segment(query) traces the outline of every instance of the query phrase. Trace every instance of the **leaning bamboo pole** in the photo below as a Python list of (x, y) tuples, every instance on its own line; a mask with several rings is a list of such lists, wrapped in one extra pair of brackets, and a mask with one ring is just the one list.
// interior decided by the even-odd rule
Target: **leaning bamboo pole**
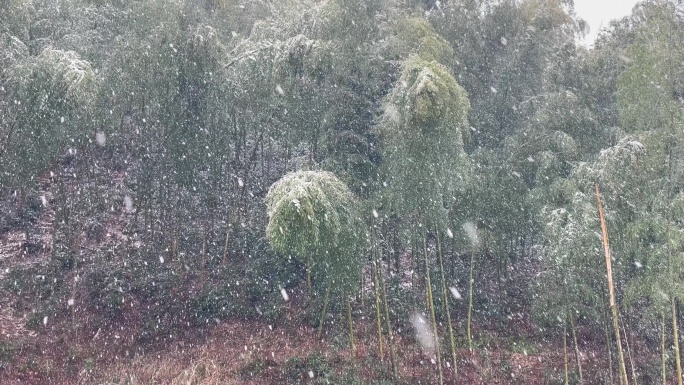
[(609, 302), (612, 313), (613, 326), (618, 352), (618, 358), (620, 374), (620, 383), (623, 385), (628, 385), (628, 380), (624, 357), (622, 349), (618, 316), (618, 311), (614, 296), (614, 290), (612, 276), (611, 257), (609, 243), (605, 218), (598, 186), (596, 182), (595, 187), (602, 232), (603, 243), (606, 261), (608, 287), (609, 295)]

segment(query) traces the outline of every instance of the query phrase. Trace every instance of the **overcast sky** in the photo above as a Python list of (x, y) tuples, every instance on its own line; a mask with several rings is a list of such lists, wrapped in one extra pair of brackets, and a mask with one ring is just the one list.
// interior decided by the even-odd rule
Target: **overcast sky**
[(596, 37), (601, 26), (606, 27), (610, 20), (620, 18), (630, 14), (631, 10), (638, 0), (574, 0), (575, 10), (578, 16), (587, 21), (590, 27), (590, 32), (582, 43), (588, 46), (592, 45)]

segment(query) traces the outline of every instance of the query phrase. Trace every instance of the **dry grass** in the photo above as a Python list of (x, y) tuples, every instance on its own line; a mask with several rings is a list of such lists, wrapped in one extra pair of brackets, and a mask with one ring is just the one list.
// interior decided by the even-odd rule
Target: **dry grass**
[[(176, 342), (159, 353), (149, 354), (128, 359), (109, 365), (103, 365), (95, 370), (93, 374), (81, 377), (79, 384), (89, 384), (96, 383), (129, 385), (156, 384), (207, 384), (252, 384), (277, 383), (278, 369), (289, 357), (306, 356), (312, 352), (325, 350), (324, 344), (316, 340), (314, 330), (310, 328), (297, 328), (285, 326), (273, 327), (261, 322), (253, 322), (247, 325), (243, 322), (231, 321), (220, 325), (213, 329), (204, 342), (196, 346), (189, 347), (181, 341)], [(258, 376), (259, 383), (245, 376), (244, 369), (256, 363), (261, 363), (262, 367)]]
[[(211, 357), (201, 357), (188, 363), (182, 362), (182, 357), (150, 357), (146, 356), (137, 358), (128, 363), (120, 364), (113, 368), (108, 369), (97, 382), (106, 384), (135, 385), (163, 384), (176, 385), (212, 385), (225, 384), (230, 385), (242, 383), (237, 375), (232, 375), (223, 370)], [(83, 384), (93, 383), (93, 378), (83, 379), (78, 383)]]

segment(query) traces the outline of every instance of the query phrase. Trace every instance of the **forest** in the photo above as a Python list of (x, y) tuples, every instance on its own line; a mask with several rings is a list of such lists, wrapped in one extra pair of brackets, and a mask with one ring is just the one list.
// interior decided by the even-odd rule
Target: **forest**
[(567, 0), (0, 0), (0, 384), (679, 384), (683, 382), (679, 328), (684, 321), (684, 8), (683, 0), (643, 0), (627, 16), (607, 23), (590, 49), (577, 42), (589, 29)]

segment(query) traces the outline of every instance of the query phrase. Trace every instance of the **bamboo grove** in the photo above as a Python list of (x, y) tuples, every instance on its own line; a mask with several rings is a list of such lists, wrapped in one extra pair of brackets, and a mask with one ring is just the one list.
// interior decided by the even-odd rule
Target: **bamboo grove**
[[(6, 270), (7, 289), (35, 296), (35, 319), (64, 315), (57, 304), (68, 296), (74, 336), (91, 327), (78, 314), (95, 308), (106, 325), (126, 316), (125, 304), (133, 298), (147, 306), (143, 318), (149, 320), (133, 340), (139, 344), (166, 339), (169, 330), (234, 317), (284, 322), (294, 292), (306, 312), (304, 319), (323, 339), (341, 335), (355, 353), (355, 331), (362, 317), (372, 319), (375, 354), (393, 382), (402, 378), (401, 344), (411, 340), (428, 360), (434, 358), (434, 383), (458, 383), (460, 366), (470, 365), (490, 334), (505, 335), (520, 314), (535, 329), (534, 339), (557, 343), (564, 351), (562, 383), (682, 383), (678, 330), (684, 288), (684, 5), (678, 0), (643, 0), (623, 19), (612, 21), (590, 50), (576, 42), (588, 29), (574, 13), (572, 0), (450, 0), (441, 2), (409, 0), (245, 1), (241, 0), (103, 1), (0, 0), (0, 232), (22, 229), (26, 255), (48, 249), (50, 263)], [(586, 340), (599, 345), (601, 370), (589, 373), (586, 364)], [(55, 213), (49, 241), (33, 225), (44, 212)], [(35, 275), (56, 279), (32, 282)]]

